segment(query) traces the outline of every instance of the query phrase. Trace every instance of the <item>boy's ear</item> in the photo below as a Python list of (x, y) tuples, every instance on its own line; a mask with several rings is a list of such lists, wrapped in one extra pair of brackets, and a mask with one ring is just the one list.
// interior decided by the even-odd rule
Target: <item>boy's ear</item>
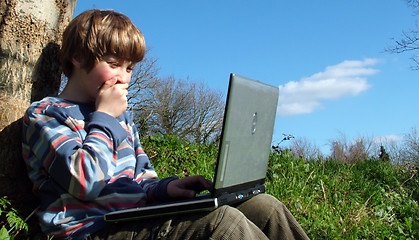
[(74, 67), (79, 68), (81, 68), (81, 62), (80, 57), (76, 56), (73, 56), (72, 61), (72, 62), (74, 66)]

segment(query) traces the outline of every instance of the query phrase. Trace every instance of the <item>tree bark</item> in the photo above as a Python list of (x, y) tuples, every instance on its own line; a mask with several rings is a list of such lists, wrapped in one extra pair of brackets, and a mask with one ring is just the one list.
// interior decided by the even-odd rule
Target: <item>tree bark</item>
[(47, 95), (56, 93), (59, 87), (61, 76), (61, 72), (59, 64), (59, 46), (63, 29), (73, 17), (76, 1), (71, 0), (1, 0), (0, 35), (0, 130), (21, 117), (31, 101), (38, 100)]
[(0, 0), (0, 127), (0, 197), (6, 197), (13, 202), (15, 208), (21, 208), (23, 214), (33, 206), (34, 199), (31, 193), (31, 184), (27, 176), (25, 165), (21, 157), (21, 120), (24, 112), (31, 102), (58, 92), (61, 78), (61, 71), (59, 61), (59, 51), (62, 33), (65, 27), (73, 17), (76, 0)]

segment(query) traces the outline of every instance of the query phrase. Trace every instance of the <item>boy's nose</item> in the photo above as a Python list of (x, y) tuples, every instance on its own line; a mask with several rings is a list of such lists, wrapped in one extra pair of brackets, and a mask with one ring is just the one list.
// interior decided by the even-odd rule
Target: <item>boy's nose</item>
[(119, 75), (118, 82), (123, 83), (129, 83), (131, 79), (131, 73), (124, 72)]

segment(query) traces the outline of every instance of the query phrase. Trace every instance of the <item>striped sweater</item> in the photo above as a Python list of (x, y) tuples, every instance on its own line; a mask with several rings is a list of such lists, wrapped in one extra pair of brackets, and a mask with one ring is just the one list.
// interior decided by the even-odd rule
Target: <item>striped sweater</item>
[(156, 173), (140, 144), (138, 133), (131, 118), (127, 112), (117, 118), (101, 112), (96, 112), (93, 104), (76, 103), (55, 97), (50, 97), (34, 103), (29, 107), (24, 117), (22, 147), (22, 153), (28, 169), (28, 174), (34, 185), (34, 191), (41, 203), (40, 209), (37, 213), (43, 232), (56, 238), (82, 239), (95, 232), (106, 227), (107, 223), (103, 219), (103, 215), (112, 211), (144, 205), (149, 202), (169, 200), (166, 189), (167, 184), (175, 178), (167, 178), (159, 181)]

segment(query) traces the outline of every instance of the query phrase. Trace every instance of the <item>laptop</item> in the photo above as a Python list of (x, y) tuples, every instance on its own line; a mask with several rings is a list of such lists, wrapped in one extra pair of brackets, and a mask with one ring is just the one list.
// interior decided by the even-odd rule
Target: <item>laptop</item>
[(230, 79), (220, 145), (214, 179), (214, 191), (206, 196), (187, 200), (140, 207), (116, 211), (109, 213), (104, 216), (105, 221), (116, 222), (174, 215), (203, 211), (211, 211), (222, 205), (232, 205), (246, 200), (265, 191), (264, 183), (266, 174), (277, 108), (279, 88), (234, 74), (230, 74)]

